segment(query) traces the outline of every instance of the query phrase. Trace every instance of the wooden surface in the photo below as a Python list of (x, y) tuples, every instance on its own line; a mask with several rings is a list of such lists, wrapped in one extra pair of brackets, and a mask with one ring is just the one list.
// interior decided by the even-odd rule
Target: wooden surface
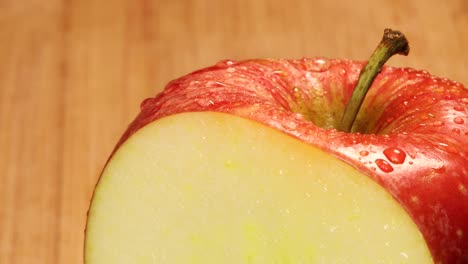
[(412, 49), (409, 56), (391, 59), (390, 65), (405, 66), (428, 70), (432, 73), (468, 84), (468, 1), (388, 0), (382, 1), (360, 0), (338, 2), (326, 0), (315, 1), (281, 0), (210, 1), (206, 0), (127, 0), (102, 1), (88, 0), (0, 0), (0, 263), (82, 263), (83, 237), (87, 209), (94, 185), (111, 150), (122, 132), (138, 111), (140, 101), (160, 91), (169, 80), (198, 68), (210, 65), (221, 59), (238, 59), (258, 57), (291, 58), (320, 56), (359, 59), (366, 59), (379, 41), (385, 26), (402, 30), (410, 40)]

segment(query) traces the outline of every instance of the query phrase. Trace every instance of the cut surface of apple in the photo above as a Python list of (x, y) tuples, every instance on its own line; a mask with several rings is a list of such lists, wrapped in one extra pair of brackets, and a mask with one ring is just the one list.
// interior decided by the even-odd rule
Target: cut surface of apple
[(86, 232), (85, 260), (87, 264), (101, 263), (234, 263), (432, 263), (431, 255), (417, 227), (403, 208), (378, 184), (346, 163), (310, 145), (256, 122), (227, 114), (208, 112), (178, 114), (163, 118), (149, 124), (130, 137), (114, 154), (104, 170), (93, 197)]

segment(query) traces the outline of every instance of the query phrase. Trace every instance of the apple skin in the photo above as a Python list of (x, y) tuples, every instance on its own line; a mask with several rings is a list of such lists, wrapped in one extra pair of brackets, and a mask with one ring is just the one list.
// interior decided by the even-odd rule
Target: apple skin
[(227, 113), (257, 121), (313, 145), (350, 164), (385, 188), (407, 211), (419, 228), (427, 243), (435, 263), (468, 263), (468, 91), (462, 84), (432, 76), (428, 72), (404, 68), (384, 67), (369, 90), (356, 121), (353, 133), (346, 133), (335, 130), (365, 62), (315, 58), (294, 60), (251, 60), (236, 62), (227, 60), (210, 67), (196, 71), (171, 82), (155, 98), (149, 98), (142, 102), (140, 113), (121, 138), (115, 150), (136, 131), (151, 122), (165, 116), (186, 112), (214, 111)]

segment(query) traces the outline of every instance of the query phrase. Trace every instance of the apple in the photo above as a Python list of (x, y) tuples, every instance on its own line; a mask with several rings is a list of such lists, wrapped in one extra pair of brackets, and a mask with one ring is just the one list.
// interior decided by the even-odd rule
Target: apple
[(433, 76), (424, 71), (381, 66), (392, 54), (409, 52), (406, 41), (400, 32), (386, 30), (382, 41), (368, 62), (319, 58), (290, 60), (284, 59), (227, 60), (172, 81), (156, 97), (143, 100), (140, 113), (122, 136), (103, 171), (94, 193), (88, 216), (85, 246), (85, 263), (403, 263), (468, 263), (468, 90), (460, 83)]

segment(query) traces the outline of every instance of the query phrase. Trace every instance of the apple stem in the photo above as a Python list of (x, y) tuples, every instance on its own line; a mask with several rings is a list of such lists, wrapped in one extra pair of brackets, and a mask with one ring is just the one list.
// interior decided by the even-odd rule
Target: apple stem
[(338, 130), (345, 132), (350, 132), (365, 96), (377, 75), (386, 61), (391, 57), (396, 54), (408, 55), (409, 51), (409, 45), (405, 36), (399, 31), (385, 28), (383, 38), (369, 59), (365, 67), (361, 70), (357, 84), (346, 107)]

